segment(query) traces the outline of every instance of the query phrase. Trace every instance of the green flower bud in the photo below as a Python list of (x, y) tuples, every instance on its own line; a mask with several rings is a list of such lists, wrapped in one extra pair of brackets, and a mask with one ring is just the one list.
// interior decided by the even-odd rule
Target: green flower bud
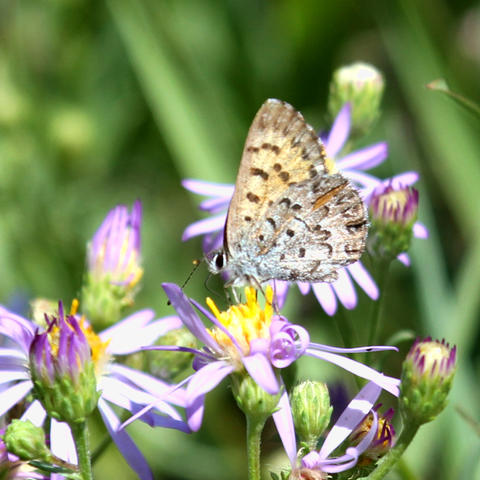
[(34, 425), (32, 422), (15, 419), (8, 425), (3, 438), (6, 448), (9, 452), (17, 456), (22, 460), (38, 460), (50, 462), (52, 458), (50, 451), (47, 447), (45, 441), (45, 435), (43, 429)]
[(444, 341), (432, 341), (430, 337), (422, 341), (417, 340), (411, 348), (403, 364), (400, 388), (401, 392), (399, 400), (401, 414), (405, 422), (414, 422), (420, 425), (431, 421), (445, 408), (448, 394), (451, 388), (456, 368), (456, 347), (450, 348), (449, 344)]
[(291, 393), (290, 398), (291, 407), (296, 431), (301, 441), (305, 443), (311, 450), (315, 449), (319, 438), (328, 426), (331, 416), (333, 408), (330, 403), (330, 399), (327, 386), (323, 382), (313, 381), (304, 381), (294, 387)]
[(239, 407), (245, 414), (245, 415), (258, 421), (264, 421), (275, 412), (281, 395), (281, 392), (276, 395), (270, 395), (252, 379), (249, 375), (238, 373), (232, 375), (232, 391), (235, 399)]
[(384, 88), (384, 82), (382, 74), (374, 67), (368, 64), (359, 62), (351, 65), (342, 67), (334, 72), (330, 86), (330, 92), (328, 104), (329, 112), (333, 119), (348, 101), (352, 109), (352, 129), (351, 136), (361, 136), (366, 134), (380, 114), (380, 104)]

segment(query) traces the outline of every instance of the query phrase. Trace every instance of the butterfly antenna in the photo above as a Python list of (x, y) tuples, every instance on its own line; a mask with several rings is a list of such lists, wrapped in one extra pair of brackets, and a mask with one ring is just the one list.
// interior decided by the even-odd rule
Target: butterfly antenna
[[(203, 260), (195, 259), (192, 261), (193, 267), (191, 271), (184, 282), (181, 286), (182, 291), (184, 288), (190, 280), (194, 273), (196, 272)], [(170, 306), (171, 304), (170, 299), (168, 302), (167, 300), (167, 305)]]

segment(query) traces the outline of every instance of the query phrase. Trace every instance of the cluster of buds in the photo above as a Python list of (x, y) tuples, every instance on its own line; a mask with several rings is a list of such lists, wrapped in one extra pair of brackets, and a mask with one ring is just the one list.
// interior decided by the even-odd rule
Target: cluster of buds
[(409, 249), (413, 233), (413, 226), (417, 218), (418, 208), (418, 191), (411, 187), (402, 187), (396, 188), (392, 185), (385, 186), (381, 185), (375, 189), (370, 198), (369, 202), (370, 218), (372, 223), (368, 241), (368, 247), (371, 253), (378, 257), (391, 260)]

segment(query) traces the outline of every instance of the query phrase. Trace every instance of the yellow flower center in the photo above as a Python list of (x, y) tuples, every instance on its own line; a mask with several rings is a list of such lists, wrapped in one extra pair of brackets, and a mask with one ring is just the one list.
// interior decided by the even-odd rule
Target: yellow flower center
[(404, 208), (407, 202), (408, 198), (408, 189), (402, 189), (398, 190), (391, 191), (379, 197), (378, 210), (383, 213), (384, 209), (393, 213), (400, 209)]
[(242, 355), (248, 355), (250, 352), (250, 341), (257, 339), (269, 339), (270, 335), (269, 330), (273, 313), (273, 289), (267, 285), (265, 294), (266, 302), (265, 307), (262, 309), (257, 299), (257, 291), (252, 287), (245, 287), (246, 303), (231, 306), (227, 311), (221, 312), (211, 298), (206, 299), (207, 304), (219, 322), (225, 327), (240, 346), (241, 352), (239, 352), (228, 335), (218, 327), (214, 327), (208, 330), (219, 346), (224, 350), (226, 357), (241, 365), (240, 359)]

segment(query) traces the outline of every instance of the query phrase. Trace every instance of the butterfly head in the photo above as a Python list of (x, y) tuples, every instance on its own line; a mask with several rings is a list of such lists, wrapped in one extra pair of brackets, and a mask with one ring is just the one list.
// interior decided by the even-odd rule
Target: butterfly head
[(216, 250), (208, 255), (207, 254), (206, 260), (209, 270), (214, 274), (218, 274), (224, 271), (226, 267), (227, 263), (227, 258), (226, 253), (223, 248), (222, 249)]

